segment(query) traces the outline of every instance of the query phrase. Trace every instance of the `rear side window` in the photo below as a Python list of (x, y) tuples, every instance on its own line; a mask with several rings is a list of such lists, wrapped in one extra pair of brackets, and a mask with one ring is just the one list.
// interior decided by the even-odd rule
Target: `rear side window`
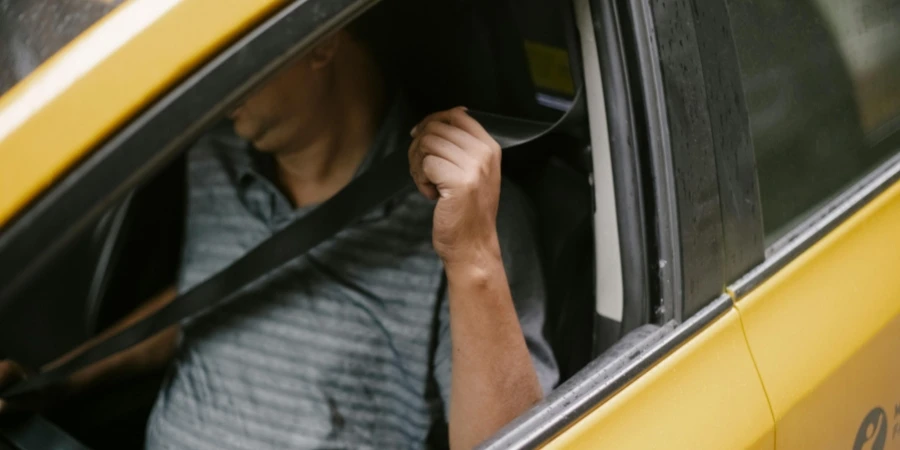
[(766, 241), (770, 243), (782, 236), (810, 213), (900, 148), (900, 10), (900, 0), (727, 0), (749, 113), (757, 166)]
[(0, 0), (0, 96), (5, 93), (34, 70), (42, 63), (98, 20), (109, 12), (124, 0)]

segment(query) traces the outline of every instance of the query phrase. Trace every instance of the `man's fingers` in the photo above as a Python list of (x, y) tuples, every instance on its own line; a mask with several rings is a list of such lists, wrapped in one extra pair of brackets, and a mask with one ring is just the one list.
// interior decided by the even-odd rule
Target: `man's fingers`
[(412, 132), (413, 135), (420, 133), (429, 122), (436, 121), (445, 123), (459, 128), (473, 136), (480, 141), (491, 144), (497, 144), (494, 140), (481, 124), (469, 115), (464, 107), (458, 107), (448, 110), (442, 111), (429, 115), (414, 128)]
[(414, 179), (415, 184), (418, 191), (425, 197), (430, 200), (437, 200), (439, 197), (439, 192), (436, 186), (428, 181), (419, 181)]
[(427, 198), (431, 200), (436, 200), (438, 196), (437, 188), (429, 181), (422, 169), (422, 161), (425, 156), (421, 149), (419, 144), (421, 139), (417, 137), (411, 144), (408, 151), (409, 167), (410, 174), (418, 190)]
[(439, 121), (431, 121), (425, 125), (419, 136), (427, 137), (431, 135), (440, 137), (466, 152), (474, 153), (474, 157), (479, 158), (481, 154), (490, 151), (489, 144), (480, 140), (462, 129), (452, 125)]
[(443, 158), (433, 155), (427, 155), (423, 160), (422, 167), (424, 173), (432, 184), (437, 187), (439, 195), (441, 192), (441, 186), (454, 181), (460, 179), (462, 170), (458, 166)]
[(439, 192), (436, 186), (432, 184), (427, 182), (423, 183), (416, 182), (417, 188), (421, 194), (430, 200), (437, 200), (439, 197)]
[(457, 145), (440, 136), (433, 134), (426, 134), (419, 140), (419, 147), (424, 157), (431, 155), (445, 159), (460, 168), (467, 168), (471, 166), (475, 163), (475, 159), (468, 152)]
[[(473, 159), (485, 167), (492, 167), (499, 163), (501, 156), (500, 146), (484, 129), (477, 121), (467, 114), (464, 108), (456, 108), (451, 110), (435, 113), (429, 116), (413, 129), (412, 133), (415, 138), (424, 138), (431, 135), (438, 136), (450, 142), (470, 154)], [(460, 162), (451, 158), (453, 162)]]
[(409, 154), (410, 164), (410, 172), (420, 192), (428, 198), (433, 200), (438, 198), (440, 192), (438, 186), (452, 181), (454, 176), (458, 177), (468, 168), (474, 167), (477, 163), (476, 159), (465, 150), (440, 136), (434, 134), (424, 133), (416, 138), (410, 148)]
[(418, 136), (422, 130), (424, 126), (431, 122), (436, 120), (446, 122), (444, 123), (449, 123), (449, 117), (446, 116), (447, 111), (440, 111), (428, 115), (424, 118), (417, 124), (413, 128), (410, 133), (413, 137)]
[(409, 150), (410, 172), (419, 190), (427, 197), (433, 199), (445, 192), (441, 189), (454, 183), (475, 183), (484, 173), (488, 173), (499, 167), (500, 149), (496, 142), (477, 121), (467, 114), (464, 107), (430, 114), (412, 130), (411, 134), (414, 138)]
[(490, 134), (484, 129), (482, 125), (468, 114), (464, 108), (456, 108), (449, 111), (451, 121), (450, 124), (460, 128), (483, 142), (497, 146), (497, 150), (499, 150), (499, 146)]
[(0, 362), (0, 388), (4, 388), (10, 385), (26, 378), (28, 373), (18, 364), (13, 361), (5, 360)]

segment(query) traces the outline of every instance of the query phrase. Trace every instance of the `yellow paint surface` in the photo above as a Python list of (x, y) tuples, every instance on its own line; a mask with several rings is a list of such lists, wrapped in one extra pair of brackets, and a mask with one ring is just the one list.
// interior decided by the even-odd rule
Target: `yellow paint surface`
[[(865, 416), (876, 407), (885, 411), (885, 449), (900, 449), (900, 185), (893, 185), (766, 282), (737, 302), (745, 327), (749, 343), (771, 402), (776, 419), (777, 443), (778, 448), (851, 449)], [(861, 448), (871, 448), (880, 431), (874, 427), (870, 431), (873, 439)]]
[(687, 450), (758, 449), (772, 449), (774, 445), (772, 416), (746, 344), (737, 312), (733, 308), (592, 412), (548, 443), (546, 449), (683, 449)]
[(50, 59), (0, 99), (0, 225), (4, 224), (41, 191), (155, 98), (281, 4), (281, 0), (132, 0), (117, 8)]

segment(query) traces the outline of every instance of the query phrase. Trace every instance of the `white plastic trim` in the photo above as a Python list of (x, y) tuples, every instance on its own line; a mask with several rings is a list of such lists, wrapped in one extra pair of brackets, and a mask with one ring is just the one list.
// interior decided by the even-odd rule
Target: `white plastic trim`
[(594, 221), (596, 276), (596, 311), (600, 315), (617, 322), (622, 322), (624, 297), (617, 217), (606, 108), (595, 35), (589, 0), (573, 0), (577, 24), (580, 35), (592, 151), (593, 169), (593, 184), (595, 203)]

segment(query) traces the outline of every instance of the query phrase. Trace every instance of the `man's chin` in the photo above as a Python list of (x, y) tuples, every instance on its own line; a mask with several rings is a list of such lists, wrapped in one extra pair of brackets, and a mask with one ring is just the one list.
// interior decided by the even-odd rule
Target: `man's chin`
[(260, 131), (251, 129), (238, 121), (233, 121), (233, 131), (241, 139), (251, 142), (255, 147), (259, 148), (260, 144), (265, 140), (263, 138), (264, 134)]
[(271, 128), (265, 127), (257, 127), (239, 120), (233, 122), (233, 128), (236, 135), (241, 138), (251, 143), (258, 150), (264, 152), (273, 152), (281, 149), (281, 139), (279, 139), (278, 133), (273, 133)]
[(254, 135), (250, 135), (237, 133), (239, 137), (251, 143), (254, 148), (259, 151), (267, 153), (275, 151), (276, 147), (271, 144), (271, 139), (267, 139), (267, 135), (264, 133)]

